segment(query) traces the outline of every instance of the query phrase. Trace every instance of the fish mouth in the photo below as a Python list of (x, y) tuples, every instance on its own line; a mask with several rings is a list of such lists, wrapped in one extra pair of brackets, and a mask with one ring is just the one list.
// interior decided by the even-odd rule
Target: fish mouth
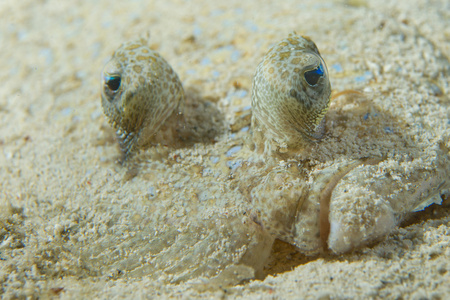
[(359, 166), (364, 165), (375, 165), (381, 162), (385, 158), (365, 158), (356, 161), (345, 168), (331, 177), (325, 187), (320, 194), (319, 199), (320, 204), (319, 221), (319, 226), (320, 240), (323, 251), (327, 252), (329, 248), (329, 238), (331, 230), (331, 224), (329, 218), (331, 197), (334, 190), (342, 178), (354, 169)]

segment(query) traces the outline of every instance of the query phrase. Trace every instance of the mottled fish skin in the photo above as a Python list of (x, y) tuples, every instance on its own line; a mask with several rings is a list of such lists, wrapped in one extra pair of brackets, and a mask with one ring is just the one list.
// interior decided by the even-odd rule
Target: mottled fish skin
[(170, 145), (176, 143), (176, 130), (177, 124), (182, 118), (182, 113), (184, 105), (184, 91), (181, 83), (177, 75), (168, 63), (161, 55), (148, 47), (145, 39), (125, 43), (114, 53), (112, 59), (105, 65), (102, 75), (102, 104), (104, 112), (110, 123), (117, 131), (118, 140), (125, 159), (129, 157), (136, 149), (153, 144), (159, 144)]
[[(96, 270), (100, 274), (116, 274), (118, 269), (127, 276), (156, 278), (162, 282), (176, 283), (197, 278), (208, 278), (205, 285), (222, 287), (226, 284), (235, 284), (243, 280), (261, 276), (275, 240), (279, 239), (292, 245), (304, 255), (317, 255), (325, 252), (337, 254), (349, 252), (384, 238), (407, 216), (433, 203), (440, 203), (444, 194), (448, 197), (450, 188), (449, 148), (442, 143), (418, 150), (417, 145), (399, 141), (409, 141), (407, 130), (388, 138), (398, 146), (393, 150), (390, 144), (372, 142), (382, 140), (385, 134), (381, 127), (391, 116), (382, 113), (375, 119), (355, 118), (351, 126), (339, 124), (337, 114), (345, 120), (364, 115), (369, 107), (362, 101), (349, 113), (344, 110), (329, 116), (328, 123), (337, 122), (337, 127), (328, 126), (329, 136), (316, 143), (322, 137), (324, 119), (329, 103), (331, 89), (325, 64), (312, 41), (292, 34), (272, 48), (259, 66), (254, 79), (253, 94), (252, 136), (257, 151), (242, 146), (250, 139), (248, 131), (238, 133), (231, 139), (223, 138), (212, 144), (196, 145), (171, 154), (172, 162), (145, 159), (145, 154), (135, 161), (140, 174), (126, 184), (118, 185), (106, 182), (119, 199), (125, 195), (133, 194), (131, 209), (124, 209), (122, 201), (111, 201), (107, 206), (114, 218), (107, 222), (110, 232), (127, 232), (120, 236), (99, 234), (90, 240), (90, 247), (83, 257), (83, 270)], [(160, 135), (165, 125), (169, 133), (182, 105), (182, 90), (179, 84), (179, 104), (171, 110), (172, 116), (146, 128), (139, 117), (152, 122), (148, 115), (135, 112), (134, 118), (123, 120), (134, 98), (118, 95), (137, 89), (142, 97), (152, 93), (147, 85), (127, 76), (126, 70), (137, 64), (131, 59), (122, 66), (116, 57), (105, 68), (103, 85), (114, 87), (114, 82), (106, 83), (119, 73), (127, 84), (113, 94), (105, 87), (103, 94), (105, 112), (116, 125), (120, 123), (122, 132), (130, 123), (146, 129), (145, 140), (138, 147), (164, 142)], [(358, 131), (366, 133), (372, 141), (362, 138), (350, 139)], [(134, 105), (140, 110), (148, 104), (142, 99)], [(161, 126), (156, 137), (151, 129)], [(114, 55), (119, 57), (122, 51), (135, 51), (119, 49)], [(199, 127), (208, 127), (204, 118)], [(189, 109), (184, 113), (188, 124)], [(201, 108), (197, 115), (206, 116)], [(146, 186), (151, 186), (153, 191), (145, 191)], [(146, 101), (154, 104), (153, 97)], [(164, 93), (158, 90), (151, 95)]]
[[(352, 158), (339, 156), (349, 150), (339, 150), (334, 138), (323, 139), (320, 144), (311, 145), (322, 137), (325, 114), (329, 106), (331, 89), (325, 64), (313, 42), (292, 33), (288, 38), (281, 41), (269, 50), (258, 67), (253, 81), (252, 104), (252, 130), (255, 147), (268, 172), (257, 180), (250, 179), (256, 172), (247, 170), (249, 179), (241, 179), (243, 190), (248, 190), (259, 223), (274, 237), (296, 246), (297, 250), (307, 255), (316, 255), (325, 250), (337, 254), (344, 253), (385, 237), (407, 216), (433, 203), (441, 203), (441, 195), (448, 194), (449, 184), (449, 156), (437, 146), (432, 156), (439, 158), (434, 163), (434, 168), (428, 169), (413, 159), (412, 148), (402, 150), (409, 161), (408, 169), (398, 165), (403, 155), (392, 156), (388, 147), (379, 151), (386, 154), (377, 156), (364, 156), (355, 152)], [(358, 141), (350, 147), (359, 148)], [(313, 164), (324, 161), (322, 166)], [(372, 138), (377, 141), (378, 136), (374, 134)], [(248, 182), (257, 182), (254, 186)]]
[(315, 44), (310, 39), (291, 33), (289, 37), (281, 41), (270, 49), (257, 68), (253, 81), (252, 98), (252, 119), (253, 139), (258, 153), (270, 154), (274, 152), (285, 152), (303, 147), (312, 141), (320, 139), (323, 134), (323, 120), (329, 106), (331, 91), (327, 68)]

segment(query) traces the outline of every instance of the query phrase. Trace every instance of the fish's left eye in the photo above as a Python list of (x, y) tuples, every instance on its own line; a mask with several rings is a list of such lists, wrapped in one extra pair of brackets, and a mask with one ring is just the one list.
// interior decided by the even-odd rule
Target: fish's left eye
[(309, 85), (314, 86), (318, 83), (319, 79), (324, 76), (324, 71), (321, 63), (319, 66), (312, 70), (307, 71), (304, 73), (304, 77), (306, 81)]
[(116, 92), (119, 88), (121, 84), (121, 77), (117, 75), (113, 76), (108, 76), (105, 78), (105, 82), (108, 87), (111, 91)]

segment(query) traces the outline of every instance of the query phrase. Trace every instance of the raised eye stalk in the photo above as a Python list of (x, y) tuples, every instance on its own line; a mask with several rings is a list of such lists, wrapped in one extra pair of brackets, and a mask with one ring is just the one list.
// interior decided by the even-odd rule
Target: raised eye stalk
[(137, 149), (159, 144), (171, 146), (176, 143), (177, 137), (176, 129), (179, 119), (183, 117), (182, 111), (184, 102), (184, 93), (182, 85), (177, 75), (170, 66), (159, 54), (148, 47), (145, 40), (141, 40), (123, 44), (114, 54), (112, 58), (106, 65), (103, 72), (102, 101), (104, 112), (111, 124), (116, 130), (119, 143), (125, 159)]
[(252, 98), (252, 119), (253, 139), (258, 153), (271, 154), (279, 152), (297, 151), (308, 146), (311, 142), (319, 140), (323, 136), (324, 126), (324, 118), (329, 106), (331, 88), (325, 63), (319, 53), (315, 44), (309, 39), (292, 34), (288, 38), (281, 41), (267, 53), (258, 67), (253, 81)]

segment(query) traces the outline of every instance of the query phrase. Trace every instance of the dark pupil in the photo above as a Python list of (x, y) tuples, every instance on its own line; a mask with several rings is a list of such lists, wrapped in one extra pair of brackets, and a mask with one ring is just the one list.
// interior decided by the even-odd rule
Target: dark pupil
[(109, 88), (109, 89), (113, 91), (117, 91), (119, 89), (121, 82), (121, 78), (119, 76), (115, 76), (113, 77), (109, 77), (106, 82), (106, 84)]
[(309, 85), (313, 86), (316, 85), (320, 78), (321, 77), (323, 76), (324, 72), (322, 68), (322, 67), (321, 63), (318, 67), (312, 70), (305, 72), (304, 75), (305, 79)]

